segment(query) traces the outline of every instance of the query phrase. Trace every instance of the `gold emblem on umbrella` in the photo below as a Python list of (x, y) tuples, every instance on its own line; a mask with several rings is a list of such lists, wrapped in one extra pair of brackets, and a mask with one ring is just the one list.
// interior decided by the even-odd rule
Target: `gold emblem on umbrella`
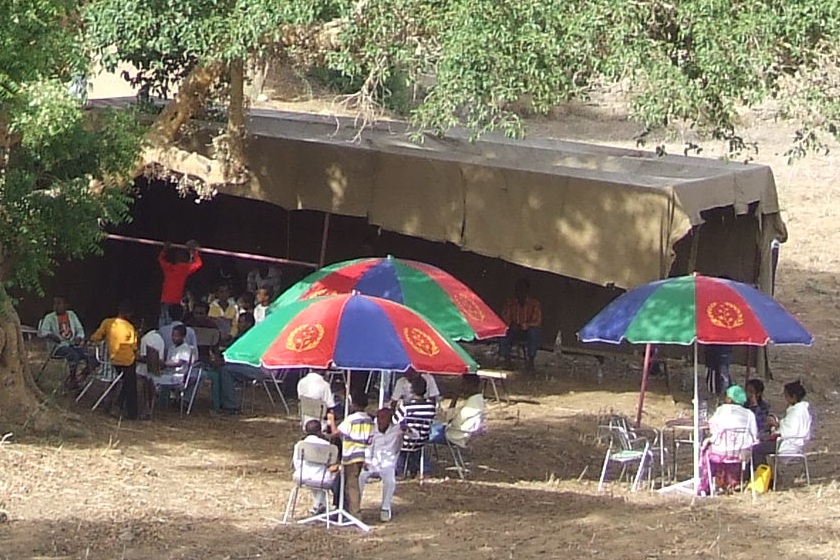
[(740, 307), (732, 302), (711, 302), (706, 309), (706, 313), (712, 325), (730, 330), (744, 325), (744, 316)]
[(296, 327), (288, 334), (285, 346), (288, 350), (299, 353), (315, 349), (319, 345), (325, 334), (325, 329), (323, 325), (319, 323), (317, 324), (303, 324)]
[(403, 334), (408, 344), (418, 353), (422, 355), (431, 357), (440, 353), (440, 349), (432, 336), (422, 329), (415, 327), (407, 327), (403, 329)]
[(453, 301), (462, 314), (473, 321), (479, 322), (485, 320), (485, 314), (483, 310), (476, 301), (475, 296), (468, 292), (461, 292), (453, 295)]
[(302, 299), (310, 299), (318, 297), (327, 296), (337, 295), (339, 293), (336, 291), (322, 286), (316, 290), (309, 293)]

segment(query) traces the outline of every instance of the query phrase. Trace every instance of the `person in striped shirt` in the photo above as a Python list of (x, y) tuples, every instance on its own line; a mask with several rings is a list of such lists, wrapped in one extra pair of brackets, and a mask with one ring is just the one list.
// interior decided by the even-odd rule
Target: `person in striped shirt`
[(347, 510), (351, 515), (358, 516), (361, 508), (361, 497), (359, 481), (360, 474), (365, 463), (367, 449), (371, 442), (373, 435), (373, 420), (365, 410), (368, 405), (368, 399), (366, 394), (361, 393), (352, 395), (351, 402), (351, 413), (340, 423), (337, 429), (342, 441), (342, 456), (341, 460), (345, 476), (345, 493)]
[(425, 379), (420, 375), (411, 380), (411, 397), (406, 401), (401, 401), (398, 406), (395, 417), (396, 422), (403, 425), (406, 429), (401, 450), (402, 459), (406, 464), (409, 477), (414, 478), (420, 471), (421, 467), (420, 462), (422, 449), (429, 439), (432, 424), (435, 418), (436, 408), (434, 401), (425, 397), (427, 386)]

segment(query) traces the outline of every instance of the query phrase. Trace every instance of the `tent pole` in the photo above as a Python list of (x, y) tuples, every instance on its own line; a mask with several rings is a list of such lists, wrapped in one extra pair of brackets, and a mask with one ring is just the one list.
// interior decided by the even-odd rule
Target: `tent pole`
[(325, 264), (328, 236), (329, 232), (330, 218), (331, 214), (327, 211), (324, 216), (322, 236), (319, 258), (319, 263), (318, 267), (323, 268)]
[(645, 349), (644, 362), (643, 369), (639, 399), (636, 417), (636, 428), (640, 428), (648, 379), (650, 366), (651, 348), (651, 344), (647, 343)]
[(698, 373), (698, 342), (695, 338), (694, 345), (694, 378), (693, 419), (693, 479), (696, 490), (700, 481), (699, 466), (700, 444), (699, 415), (699, 396)]

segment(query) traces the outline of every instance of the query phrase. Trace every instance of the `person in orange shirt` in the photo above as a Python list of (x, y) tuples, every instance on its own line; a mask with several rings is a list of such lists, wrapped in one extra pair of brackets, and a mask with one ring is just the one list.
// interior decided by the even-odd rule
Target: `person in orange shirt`
[(138, 345), (138, 339), (136, 331), (130, 320), (133, 310), (131, 304), (127, 302), (119, 304), (117, 317), (104, 319), (98, 329), (90, 337), (92, 342), (106, 341), (107, 348), (111, 363), (118, 375), (122, 373), (122, 387), (117, 401), (120, 408), (124, 408), (127, 418), (133, 420), (138, 418), (137, 393), (137, 384), (135, 368), (135, 363)]
[(513, 344), (525, 342), (527, 351), (527, 368), (533, 369), (536, 355), (540, 345), (542, 320), (540, 302), (534, 298), (530, 296), (530, 281), (526, 278), (520, 278), (515, 284), (515, 296), (509, 299), (504, 310), (503, 317), (508, 326), (507, 334), (501, 342), (500, 351), (505, 367), (511, 368), (511, 353)]

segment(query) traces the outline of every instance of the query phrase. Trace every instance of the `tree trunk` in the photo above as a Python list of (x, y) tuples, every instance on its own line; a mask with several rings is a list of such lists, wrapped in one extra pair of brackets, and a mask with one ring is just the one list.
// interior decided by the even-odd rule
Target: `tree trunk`
[(44, 396), (31, 376), (19, 318), (7, 294), (0, 287), (0, 435), (11, 430), (13, 426), (21, 426), (30, 423), (39, 411)]

